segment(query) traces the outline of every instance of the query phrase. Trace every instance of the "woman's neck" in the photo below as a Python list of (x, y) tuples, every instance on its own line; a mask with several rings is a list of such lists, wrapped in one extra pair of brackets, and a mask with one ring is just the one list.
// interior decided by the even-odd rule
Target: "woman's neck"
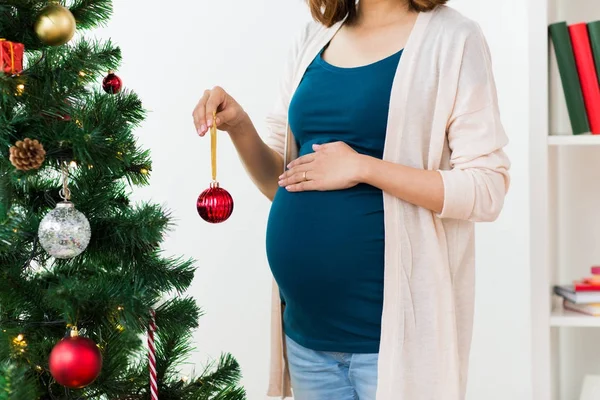
[(364, 26), (381, 26), (396, 22), (407, 17), (412, 13), (409, 9), (407, 0), (359, 0), (358, 5), (358, 11), (356, 20), (354, 24)]

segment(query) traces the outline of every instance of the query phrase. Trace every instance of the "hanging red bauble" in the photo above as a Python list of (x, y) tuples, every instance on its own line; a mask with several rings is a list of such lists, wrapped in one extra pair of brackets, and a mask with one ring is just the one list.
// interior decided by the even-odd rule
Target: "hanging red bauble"
[(110, 94), (115, 94), (120, 92), (122, 88), (122, 82), (121, 78), (116, 75), (113, 71), (109, 71), (109, 73), (103, 80), (102, 86), (104, 91)]
[(234, 204), (232, 196), (224, 189), (219, 187), (218, 183), (214, 182), (210, 187), (200, 194), (197, 200), (197, 210), (199, 215), (206, 221), (210, 223), (218, 223), (223, 222), (229, 218), (233, 211)]
[(225, 221), (232, 215), (234, 204), (232, 196), (224, 189), (219, 187), (219, 183), (216, 179), (217, 173), (217, 164), (216, 160), (217, 154), (217, 140), (216, 117), (216, 112), (213, 112), (213, 121), (215, 121), (211, 127), (210, 131), (211, 141), (211, 158), (212, 180), (210, 187), (201, 193), (198, 198), (196, 204), (199, 215), (206, 221), (210, 223), (220, 223)]
[(78, 336), (76, 327), (71, 332), (71, 336), (63, 339), (53, 348), (49, 358), (49, 366), (51, 374), (58, 383), (66, 387), (76, 389), (82, 388), (91, 384), (99, 375), (102, 368), (102, 356), (96, 344), (90, 339)]

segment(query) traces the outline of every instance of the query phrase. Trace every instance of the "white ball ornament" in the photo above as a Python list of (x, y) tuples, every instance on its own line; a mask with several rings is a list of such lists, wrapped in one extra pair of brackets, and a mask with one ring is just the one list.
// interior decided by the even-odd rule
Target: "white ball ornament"
[(83, 213), (75, 209), (74, 204), (68, 201), (64, 201), (57, 204), (55, 209), (49, 212), (42, 220), (39, 226), (38, 234), (40, 243), (44, 250), (55, 258), (64, 259), (69, 259), (77, 256), (85, 250), (89, 243), (91, 236), (91, 231), (89, 222)]

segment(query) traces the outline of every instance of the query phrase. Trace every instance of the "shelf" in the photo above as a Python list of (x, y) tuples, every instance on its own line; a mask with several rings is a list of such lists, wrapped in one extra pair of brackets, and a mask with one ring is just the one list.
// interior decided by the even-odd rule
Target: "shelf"
[(563, 308), (559, 308), (553, 311), (550, 320), (550, 325), (553, 327), (600, 327), (600, 317), (589, 316), (584, 314), (572, 311), (561, 309)]
[(579, 135), (552, 135), (548, 136), (548, 145), (553, 146), (589, 146), (600, 145), (600, 135), (583, 134)]

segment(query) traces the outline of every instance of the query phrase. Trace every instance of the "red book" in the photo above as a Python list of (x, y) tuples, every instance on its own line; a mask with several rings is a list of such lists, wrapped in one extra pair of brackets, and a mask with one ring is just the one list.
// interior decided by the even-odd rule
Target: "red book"
[(577, 24), (569, 25), (569, 31), (573, 47), (574, 54), (579, 77), (591, 130), (592, 134), (600, 134), (600, 87), (596, 70), (586, 22)]
[(579, 281), (581, 282), (574, 282), (574, 288), (576, 292), (600, 291), (600, 285), (596, 284), (589, 283), (584, 281)]

